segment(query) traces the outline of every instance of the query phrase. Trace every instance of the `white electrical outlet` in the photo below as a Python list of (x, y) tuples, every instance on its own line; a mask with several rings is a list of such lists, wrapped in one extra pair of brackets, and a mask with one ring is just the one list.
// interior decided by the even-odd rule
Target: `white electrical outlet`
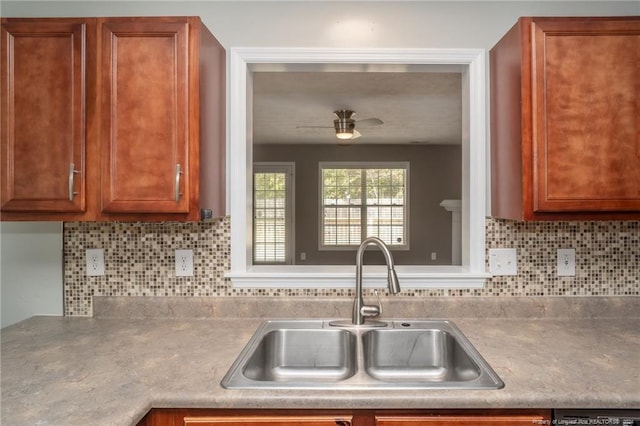
[(435, 252), (431, 252), (430, 259), (430, 260), (434, 261), (437, 260), (437, 253)]
[(104, 259), (104, 249), (86, 249), (85, 255), (86, 261), (86, 276), (105, 276)]
[(495, 276), (504, 276), (517, 275), (517, 250), (510, 248), (499, 248), (497, 249), (490, 249), (489, 253), (490, 273)]
[(175, 250), (175, 268), (176, 276), (193, 276), (193, 250)]
[(576, 276), (576, 260), (575, 249), (571, 248), (569, 249), (557, 249), (557, 276)]

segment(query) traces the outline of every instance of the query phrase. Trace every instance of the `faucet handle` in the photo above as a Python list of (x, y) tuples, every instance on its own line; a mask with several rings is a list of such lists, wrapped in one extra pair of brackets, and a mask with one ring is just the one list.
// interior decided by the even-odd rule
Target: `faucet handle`
[(360, 312), (362, 316), (367, 317), (377, 317), (382, 314), (382, 307), (380, 298), (377, 290), (374, 290), (374, 292), (377, 297), (377, 302), (378, 302), (377, 306), (375, 305), (363, 305), (361, 308)]
[(377, 289), (374, 289), (374, 293), (376, 297), (377, 301), (378, 309), (378, 315), (381, 315), (383, 312), (380, 296)]

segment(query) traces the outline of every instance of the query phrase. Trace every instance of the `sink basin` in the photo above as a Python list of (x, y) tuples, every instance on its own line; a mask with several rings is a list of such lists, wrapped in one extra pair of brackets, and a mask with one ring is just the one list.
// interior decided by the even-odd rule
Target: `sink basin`
[(292, 329), (286, 328), (267, 332), (254, 349), (243, 370), (244, 376), (249, 379), (259, 381), (322, 381), (333, 382), (346, 379), (355, 373), (355, 336), (345, 330), (327, 329)]
[(431, 321), (423, 320), (391, 321), (383, 327), (373, 329), (363, 326), (342, 328), (331, 325), (330, 320), (291, 320), (287, 321), (265, 321), (256, 331), (222, 380), (221, 385), (230, 389), (375, 389), (499, 389), (505, 385), (459, 329), (451, 321)]
[(448, 381), (461, 382), (477, 379), (481, 374), (481, 370), (468, 351), (463, 348), (461, 342), (451, 334), (440, 329), (408, 330), (400, 330), (392, 329), (369, 331), (363, 335), (365, 369), (368, 374), (377, 379), (387, 381), (405, 382), (410, 381), (427, 382), (431, 381), (440, 382)]

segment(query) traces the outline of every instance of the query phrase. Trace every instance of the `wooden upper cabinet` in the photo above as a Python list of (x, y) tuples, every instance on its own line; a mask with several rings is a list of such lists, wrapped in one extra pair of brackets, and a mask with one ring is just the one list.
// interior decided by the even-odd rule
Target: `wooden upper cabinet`
[(2, 174), (1, 207), (3, 212), (82, 212), (85, 208), (85, 91), (86, 43), (87, 23), (82, 20), (50, 20), (45, 23), (2, 19), (1, 78)]
[(199, 167), (196, 160), (192, 166), (189, 157), (190, 151), (197, 149), (197, 140), (190, 146), (189, 123), (189, 94), (197, 89), (189, 85), (189, 26), (187, 22), (165, 22), (130, 20), (108, 20), (101, 25), (102, 53), (101, 76), (102, 88), (102, 209), (106, 212), (152, 212), (185, 213), (189, 212), (190, 183), (189, 174), (191, 167)]
[(616, 17), (612, 18), (522, 18), (491, 51), (492, 216), (519, 220), (574, 219), (640, 219), (640, 17)]
[(101, 216), (117, 220), (200, 220), (202, 209), (208, 209), (213, 217), (225, 216), (225, 79), (226, 59), (224, 49), (197, 17), (165, 17), (161, 18), (104, 18), (99, 21), (99, 38), (101, 45), (99, 69), (101, 109), (100, 115), (101, 193)]
[(158, 17), (122, 18), (89, 18), (85, 20), (25, 19), (10, 18), (2, 21), (2, 220), (130, 220), (141, 221), (174, 220), (200, 220), (202, 208), (212, 217), (220, 217), (226, 214), (225, 127), (226, 54), (224, 49), (197, 17)]

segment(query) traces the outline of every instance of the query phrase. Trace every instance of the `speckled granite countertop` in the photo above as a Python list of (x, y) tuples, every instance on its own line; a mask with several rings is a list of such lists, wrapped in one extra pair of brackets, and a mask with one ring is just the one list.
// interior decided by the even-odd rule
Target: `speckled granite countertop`
[[(2, 425), (135, 425), (151, 407), (265, 408), (640, 408), (640, 322), (637, 297), (596, 300), (567, 299), (527, 301), (519, 308), (510, 305), (521, 301), (487, 302), (489, 307), (477, 308), (485, 302), (479, 299), (470, 302), (477, 307), (470, 315), (461, 315), (469, 301), (453, 302), (453, 308), (429, 306), (437, 315), (444, 309), (452, 313), (446, 318), (453, 320), (505, 382), (505, 388), (498, 390), (375, 391), (225, 390), (218, 384), (263, 318), (231, 318), (229, 306), (223, 307), (216, 302), (190, 301), (192, 308), (187, 310), (185, 301), (164, 299), (156, 309), (142, 308), (139, 301), (113, 301), (110, 310), (119, 314), (115, 317), (96, 312), (95, 318), (35, 317), (2, 330), (1, 387)], [(313, 318), (325, 310), (340, 314), (351, 306), (349, 301), (337, 301), (327, 310), (326, 300), (309, 302), (322, 308), (305, 310)], [(415, 317), (425, 306), (410, 305), (402, 309), (405, 316), (387, 314), (387, 318)], [(588, 305), (600, 306), (598, 318), (590, 317)], [(242, 306), (266, 303), (241, 299)], [(128, 304), (130, 316), (123, 314), (123, 303)]]

